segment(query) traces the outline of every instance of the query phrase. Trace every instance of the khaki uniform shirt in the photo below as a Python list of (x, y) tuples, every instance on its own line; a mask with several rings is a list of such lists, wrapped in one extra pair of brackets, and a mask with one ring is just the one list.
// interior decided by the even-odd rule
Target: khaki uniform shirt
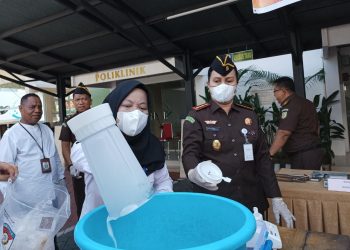
[[(233, 106), (228, 115), (214, 101), (199, 110), (190, 112), (184, 123), (183, 134), (183, 156), (182, 160), (186, 173), (191, 169), (196, 167), (198, 163), (207, 160), (211, 160), (221, 169), (223, 176), (232, 178), (231, 183), (222, 182), (218, 185), (219, 189), (213, 192), (194, 185), (194, 190), (198, 192), (209, 193), (223, 196), (238, 201), (251, 209), (256, 206), (262, 211), (266, 210), (268, 206), (266, 197), (281, 197), (281, 195), (271, 161), (269, 157), (267, 144), (263, 133), (259, 126), (257, 116), (253, 111), (248, 108), (236, 105)], [(247, 137), (249, 142), (253, 147), (254, 160), (245, 162), (243, 146), (245, 142), (245, 138), (241, 131), (244, 127), (248, 132)]]
[(312, 102), (295, 94), (293, 94), (283, 103), (281, 116), (278, 129), (290, 131), (291, 134), (283, 148), (287, 153), (292, 153), (309, 149), (310, 147), (314, 147), (320, 144), (319, 131), (319, 122), (316, 110)]

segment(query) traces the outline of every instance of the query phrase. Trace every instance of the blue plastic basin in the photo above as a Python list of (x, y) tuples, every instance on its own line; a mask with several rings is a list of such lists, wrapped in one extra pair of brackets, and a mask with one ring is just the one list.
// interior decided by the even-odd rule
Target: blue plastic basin
[[(213, 250), (220, 249), (245, 249), (245, 244), (254, 234), (256, 225), (255, 220), (251, 212), (244, 206), (239, 203), (219, 196), (195, 193), (164, 193), (155, 195), (145, 204), (133, 212), (112, 222), (112, 226), (118, 245), (118, 249), (132, 249), (143, 250), (147, 249), (158, 250), (186, 249), (190, 250), (201, 249)], [(77, 245), (83, 250), (102, 250), (115, 249), (112, 241), (107, 232), (106, 219), (108, 214), (106, 208), (103, 206), (93, 210), (81, 219), (76, 226), (74, 236)]]

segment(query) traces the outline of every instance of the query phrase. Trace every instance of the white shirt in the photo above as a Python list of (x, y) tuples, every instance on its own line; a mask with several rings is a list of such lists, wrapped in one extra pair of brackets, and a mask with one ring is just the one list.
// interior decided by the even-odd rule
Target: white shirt
[[(95, 181), (83, 151), (80, 143), (74, 143), (71, 149), (71, 159), (74, 167), (80, 172), (84, 172), (85, 188), (85, 198), (80, 218), (93, 209), (103, 204), (103, 201), (100, 195)], [(170, 178), (168, 170), (165, 163), (163, 168), (154, 172), (147, 177), (153, 187), (154, 193), (165, 192), (172, 192), (173, 188), (172, 179)]]
[[(19, 173), (19, 177), (35, 179), (39, 178), (56, 183), (60, 180), (64, 178), (64, 171), (55, 145), (53, 133), (47, 125), (42, 124), (31, 125), (20, 123), (29, 131), (27, 132), (18, 122), (5, 132), (0, 142), (0, 161), (11, 163), (18, 166)], [(44, 158), (49, 158), (51, 166), (51, 173), (42, 173), (40, 160)], [(35, 138), (35, 140), (28, 134), (28, 132)], [(43, 147), (43, 153), (40, 147)]]
[(80, 217), (81, 218), (87, 213), (97, 207), (104, 204), (102, 199), (99, 193), (98, 188), (94, 179), (91, 171), (88, 164), (80, 143), (74, 143), (71, 149), (71, 160), (73, 165), (72, 167), (76, 168), (80, 172), (84, 172), (85, 192), (85, 197)]
[[(64, 178), (64, 171), (55, 145), (53, 133), (47, 125), (43, 124), (30, 125), (21, 123), (22, 124), (17, 123), (5, 132), (0, 142), (0, 161), (10, 163), (17, 165), (19, 172), (17, 182), (22, 178), (28, 180), (35, 180), (33, 186), (26, 186), (24, 189), (31, 193), (44, 192), (43, 187), (41, 187), (41, 183), (48, 182), (57, 183)], [(51, 173), (42, 173), (41, 163), (40, 160), (44, 158), (48, 158), (51, 166)], [(31, 245), (36, 244), (36, 241), (25, 242), (19, 241), (15, 244), (26, 244), (29, 249)], [(45, 246), (49, 249), (54, 249), (54, 242), (49, 240)], [(35, 237), (40, 234), (40, 231), (35, 231), (32, 236)]]

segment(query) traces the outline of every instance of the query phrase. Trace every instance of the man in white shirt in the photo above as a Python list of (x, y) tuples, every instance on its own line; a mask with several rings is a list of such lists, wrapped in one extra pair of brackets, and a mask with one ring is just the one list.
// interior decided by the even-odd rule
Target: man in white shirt
[(55, 145), (53, 133), (49, 127), (39, 122), (42, 116), (42, 104), (40, 98), (35, 94), (32, 93), (24, 95), (21, 99), (19, 109), (22, 117), (20, 121), (6, 131), (0, 142), (0, 161), (10, 163), (18, 166), (19, 173), (19, 177), (30, 178), (35, 179), (39, 178), (51, 181), (55, 183), (64, 182), (64, 171)]
[[(38, 122), (42, 116), (42, 104), (38, 95), (31, 93), (22, 96), (19, 108), (21, 115), (21, 120), (5, 132), (0, 142), (0, 162), (6, 162), (18, 166), (18, 182), (20, 178), (35, 180), (35, 187), (26, 187), (25, 190), (32, 190), (34, 197), (41, 196), (34, 190), (38, 190), (44, 194), (47, 189), (44, 183), (48, 181), (57, 184), (65, 186), (64, 171), (56, 148), (52, 130), (47, 125)], [(48, 249), (54, 249), (53, 242), (50, 241), (46, 243), (49, 245)], [(28, 199), (32, 199), (30, 196)]]

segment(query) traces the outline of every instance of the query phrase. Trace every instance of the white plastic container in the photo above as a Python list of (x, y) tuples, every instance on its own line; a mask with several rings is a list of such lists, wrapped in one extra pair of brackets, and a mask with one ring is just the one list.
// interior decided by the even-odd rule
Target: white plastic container
[(133, 210), (146, 201), (151, 194), (151, 186), (143, 170), (124, 137), (117, 126), (111, 110), (109, 104), (101, 104), (78, 115), (68, 121), (68, 125), (76, 137), (78, 141), (82, 144), (82, 148), (89, 164), (102, 198), (107, 208), (110, 218), (117, 218)]
[(208, 161), (204, 161), (198, 164), (198, 172), (202, 179), (207, 182), (210, 183), (214, 184), (218, 184), (223, 180), (226, 182), (231, 182), (231, 179), (227, 177), (223, 177), (222, 171), (221, 171), (219, 167), (210, 160), (206, 160)]
[(253, 208), (254, 212), (253, 215), (254, 215), (256, 222), (256, 229), (255, 233), (252, 238), (246, 244), (246, 249), (249, 250), (260, 250), (262, 246), (264, 246), (266, 239), (267, 241), (268, 233), (267, 228), (262, 216), (258, 211), (257, 207), (255, 207)]

